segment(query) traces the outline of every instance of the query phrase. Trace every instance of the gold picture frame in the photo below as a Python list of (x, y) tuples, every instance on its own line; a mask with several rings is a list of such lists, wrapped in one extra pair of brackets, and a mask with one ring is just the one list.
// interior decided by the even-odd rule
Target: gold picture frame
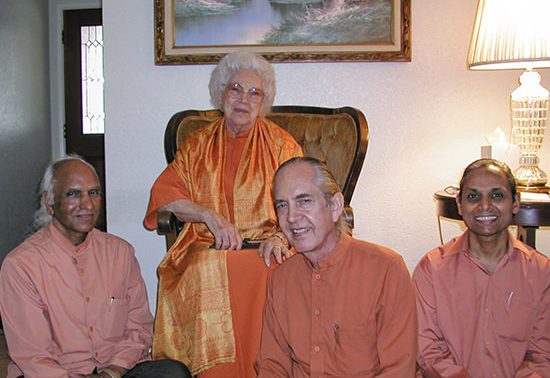
[[(155, 48), (154, 52), (156, 65), (176, 65), (215, 64), (227, 53), (238, 50), (250, 50), (260, 53), (268, 60), (275, 63), (280, 62), (411, 62), (411, 9), (410, 0), (374, 0), (386, 9), (386, 24), (381, 26), (386, 30), (385, 40), (363, 43), (352, 42), (348, 43), (342, 42), (281, 44), (275, 43), (238, 43), (199, 45), (201, 44), (188, 45), (177, 40), (176, 33), (178, 22), (176, 16), (176, 2), (182, 0), (154, 0), (154, 30)], [(227, 23), (224, 27), (213, 21), (206, 22), (209, 15), (198, 15), (206, 21), (199, 24), (206, 24), (206, 30), (217, 27), (225, 28), (221, 33), (213, 34), (213, 39), (231, 32), (223, 33), (227, 28)], [(365, 12), (367, 6), (371, 6), (373, 0), (354, 1), (354, 7), (364, 2)], [(269, 4), (269, 0), (245, 0), (240, 3), (264, 2)], [(377, 28), (382, 23), (378, 21)]]

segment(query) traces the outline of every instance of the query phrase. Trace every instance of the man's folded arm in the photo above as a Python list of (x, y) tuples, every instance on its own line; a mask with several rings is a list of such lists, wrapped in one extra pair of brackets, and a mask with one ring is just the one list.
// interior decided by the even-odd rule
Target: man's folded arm
[(543, 297), (540, 303), (540, 307), (536, 321), (533, 327), (528, 346), (528, 350), (525, 356), (525, 359), (516, 372), (513, 378), (529, 378), (550, 377), (550, 283), (544, 292)]
[(437, 378), (441, 377), (456, 378), (469, 378), (469, 374), (464, 367), (458, 365), (452, 355), (440, 329), (437, 320), (437, 311), (429, 263), (427, 259), (423, 258), (416, 268), (413, 274), (413, 283), (415, 291), (418, 322), (418, 356), (417, 360), (424, 378)]
[(394, 378), (401, 377), (405, 378), (414, 376), (416, 356), (416, 338), (417, 334), (415, 300), (409, 273), (401, 257), (398, 261), (390, 266), (386, 275), (384, 285), (385, 289), (382, 294), (383, 306), (383, 313), (377, 321), (378, 325), (377, 349), (380, 361), (380, 372), (375, 377), (389, 377)]
[(273, 299), (272, 295), (273, 289), (272, 284), (272, 274), (270, 274), (268, 284), (268, 292), (266, 302), (264, 308), (264, 316), (262, 332), (261, 345), (255, 365), (255, 368), (259, 378), (292, 377), (292, 363), (287, 342), (285, 340), (273, 306)]
[(116, 346), (110, 360), (110, 364), (129, 369), (133, 368), (138, 362), (142, 361), (148, 357), (148, 350), (152, 343), (152, 316), (149, 309), (146, 292), (145, 284), (142, 278), (138, 262), (134, 255), (132, 259), (131, 266), (128, 278), (128, 290), (127, 295), (129, 299), (128, 320), (127, 318), (126, 330), (121, 341)]
[(51, 329), (47, 319), (43, 305), (33, 283), (29, 278), (28, 274), (11, 262), (11, 260), (7, 259), (3, 262), (0, 274), (0, 310), (5, 334), (8, 344), (10, 357), (27, 378), (40, 377), (40, 378), (68, 376), (68, 371), (60, 365), (52, 351), (53, 347)]

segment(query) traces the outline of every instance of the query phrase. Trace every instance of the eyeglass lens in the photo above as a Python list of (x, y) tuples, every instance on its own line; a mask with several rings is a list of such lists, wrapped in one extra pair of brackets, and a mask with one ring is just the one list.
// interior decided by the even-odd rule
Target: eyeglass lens
[(229, 96), (235, 99), (242, 98), (244, 93), (247, 93), (248, 100), (251, 102), (258, 102), (262, 99), (264, 95), (262, 90), (256, 87), (252, 87), (247, 90), (241, 85), (238, 83), (231, 83), (226, 87), (228, 92)]

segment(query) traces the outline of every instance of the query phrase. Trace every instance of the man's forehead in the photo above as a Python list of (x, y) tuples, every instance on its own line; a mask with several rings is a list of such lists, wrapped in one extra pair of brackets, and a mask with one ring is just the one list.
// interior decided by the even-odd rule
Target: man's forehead
[(292, 193), (286, 197), (283, 198), (283, 196), (275, 197), (275, 201), (295, 200), (312, 197), (313, 195), (312, 193), (304, 192), (305, 191), (300, 191), (298, 192)]
[(500, 191), (509, 189), (506, 186), (502, 185), (486, 187), (487, 186), (476, 186), (466, 185), (464, 189), (465, 190), (474, 192), (489, 191)]
[(283, 179), (275, 181), (274, 194), (275, 199), (286, 199), (284, 200), (297, 199), (312, 196), (319, 190), (315, 185), (313, 181), (308, 178), (304, 176), (298, 176), (290, 175)]
[(64, 164), (57, 169), (54, 175), (55, 186), (61, 185), (65, 187), (69, 186), (77, 188), (83, 186), (83, 185), (96, 187), (100, 186), (99, 180), (96, 171), (81, 161), (75, 160), (76, 161), (71, 161)]
[(313, 181), (315, 177), (315, 171), (312, 166), (305, 162), (297, 162), (287, 166), (277, 173), (275, 183), (278, 184), (282, 181), (286, 182), (291, 181), (297, 184), (301, 179), (306, 182)]
[(505, 191), (507, 192), (511, 190), (505, 179), (498, 182), (482, 182), (466, 181), (466, 182), (462, 191), (475, 192), (484, 192)]
[(465, 180), (466, 183), (471, 181), (475, 179), (481, 179), (486, 180), (498, 178), (498, 180), (507, 183), (508, 179), (506, 173), (502, 171), (499, 167), (493, 166), (484, 166), (475, 169), (471, 171), (468, 175)]

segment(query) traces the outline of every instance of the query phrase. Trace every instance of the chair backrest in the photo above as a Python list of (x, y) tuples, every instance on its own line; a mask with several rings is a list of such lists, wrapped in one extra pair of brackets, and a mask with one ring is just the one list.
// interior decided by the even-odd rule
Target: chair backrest
[[(351, 107), (335, 108), (328, 108), (304, 106), (274, 106), (266, 117), (290, 133), (302, 147), (305, 155), (316, 158), (326, 163), (340, 186), (344, 195), (345, 205), (349, 206), (364, 160), (368, 145), (368, 125), (364, 114), (359, 110)], [(179, 146), (186, 138), (189, 133), (212, 122), (223, 115), (219, 110), (186, 110), (174, 114), (168, 123), (165, 133), (165, 154), (168, 164), (172, 161)]]

